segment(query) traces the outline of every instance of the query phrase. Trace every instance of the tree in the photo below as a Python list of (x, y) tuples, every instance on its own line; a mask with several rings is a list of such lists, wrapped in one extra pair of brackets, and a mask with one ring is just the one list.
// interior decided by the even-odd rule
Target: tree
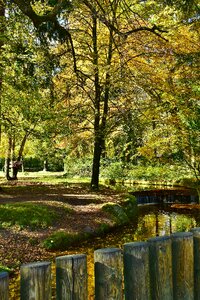
[[(143, 89), (143, 93), (149, 96), (141, 103), (148, 106), (144, 115), (148, 116), (153, 112), (155, 116), (150, 119), (154, 134), (159, 131), (163, 134), (163, 128), (169, 133), (165, 124), (171, 119), (170, 125), (174, 124), (173, 119), (179, 115), (172, 113), (174, 100), (178, 106), (178, 98), (171, 92), (171, 85), (168, 81), (171, 73), (166, 65), (165, 57), (169, 63), (174, 62), (175, 50), (173, 46), (164, 46), (161, 39), (167, 30), (181, 24), (180, 22), (193, 23), (197, 18), (195, 14), (199, 9), (198, 5), (195, 0), (189, 3), (185, 1), (139, 1), (134, 2), (117, 0), (112, 2), (83, 0), (79, 2), (68, 2), (61, 0), (56, 2), (48, 1), (39, 2), (26, 0), (26, 6), (22, 0), (14, 0), (15, 4), (30, 18), (40, 34), (48, 43), (55, 43), (56, 39), (62, 42), (66, 50), (70, 49), (72, 66), (77, 78), (78, 89), (76, 95), (84, 100), (87, 96), (92, 102), (92, 108), (88, 107), (82, 110), (89, 117), (90, 131), (93, 123), (94, 133), (93, 173), (91, 183), (91, 187), (98, 188), (100, 160), (105, 148), (105, 141), (107, 134), (111, 108), (116, 106), (117, 101), (122, 99), (126, 92), (115, 79), (116, 75), (120, 78), (122, 85), (125, 83), (123, 74), (128, 74), (128, 80)], [(156, 154), (159, 145), (154, 145), (154, 154)], [(170, 111), (168, 111), (167, 102), (170, 102)], [(86, 60), (89, 66), (82, 66)], [(77, 10), (79, 10), (79, 19), (77, 19)], [(180, 19), (179, 12), (184, 12)], [(93, 121), (92, 123), (91, 114), (93, 109)], [(126, 67), (129, 72), (123, 73)], [(174, 6), (178, 7), (179, 11), (175, 10)], [(84, 41), (82, 33), (86, 34)], [(81, 106), (75, 104), (76, 108)], [(166, 141), (170, 139), (167, 135)]]
[[(20, 15), (14, 6), (9, 6), (7, 12), (6, 43), (2, 46), (1, 65), (3, 70), (2, 75), (3, 81), (1, 91), (1, 120), (3, 135), (7, 141), (4, 153), (6, 157), (6, 162), (5, 166), (7, 179), (16, 179), (18, 170), (20, 166), (23, 153), (26, 142), (30, 135), (36, 134), (37, 130), (41, 125), (41, 122), (44, 122), (50, 118), (54, 104), (52, 97), (51, 81), (53, 68), (49, 69), (49, 56), (43, 56), (48, 53), (41, 45), (40, 41), (36, 37), (34, 29), (27, 18)], [(10, 177), (10, 163), (13, 173)], [(32, 34), (30, 37), (30, 31)]]
[[(144, 138), (144, 144), (140, 149), (140, 153), (147, 156), (151, 159), (155, 158), (155, 147), (160, 160), (163, 161), (177, 159), (183, 163), (186, 163), (193, 172), (199, 182), (199, 155), (200, 151), (199, 136), (199, 107), (198, 103), (199, 93), (198, 84), (199, 48), (199, 36), (196, 21), (180, 24), (169, 38), (168, 50), (164, 60), (160, 57), (160, 62), (156, 70), (162, 80), (159, 80), (159, 88), (153, 83), (158, 81), (156, 74), (148, 81), (151, 88), (150, 95), (153, 100), (157, 95), (157, 107), (150, 106), (149, 111), (147, 110), (149, 123), (153, 121), (156, 122), (156, 126), (147, 128)], [(153, 63), (149, 61), (149, 66)]]
[[(92, 20), (92, 33), (91, 31), (92, 41), (93, 60), (92, 62), (94, 70), (94, 144), (93, 167), (91, 187), (98, 188), (100, 161), (105, 142), (107, 118), (109, 106), (109, 100), (112, 83), (111, 82), (111, 73), (110, 68), (113, 58), (113, 49), (117, 50), (117, 40), (121, 42), (122, 40), (135, 33), (145, 31), (159, 36), (164, 31), (156, 25), (143, 20), (139, 16), (139, 14), (135, 14), (135, 21), (131, 24), (134, 5), (128, 2), (116, 1), (112, 3), (96, 2), (97, 1), (89, 2), (85, 0), (76, 5), (90, 12), (90, 17)], [(14, 1), (25, 14), (31, 18), (36, 28), (41, 32), (45, 33), (47, 37), (58, 37), (60, 40), (67, 39), (69, 43), (72, 55), (74, 71), (77, 75), (78, 79), (82, 78), (78, 69), (77, 64), (77, 55), (76, 55), (72, 31), (68, 21), (69, 13), (72, 8), (70, 4), (64, 1), (60, 1), (56, 4), (45, 3), (49, 6), (43, 6), (43, 14), (39, 14), (36, 8), (37, 2), (36, 0), (32, 6), (29, 1), (26, 1), (26, 8), (20, 0)], [(104, 79), (103, 90), (101, 90), (100, 79), (99, 60), (100, 62), (98, 39), (100, 28), (103, 29), (108, 37), (107, 54), (104, 51), (107, 60), (104, 66), (106, 70)], [(62, 14), (65, 25), (65, 27), (59, 22), (57, 17)], [(72, 12), (77, 8), (75, 5)], [(114, 62), (118, 62), (116, 58)]]

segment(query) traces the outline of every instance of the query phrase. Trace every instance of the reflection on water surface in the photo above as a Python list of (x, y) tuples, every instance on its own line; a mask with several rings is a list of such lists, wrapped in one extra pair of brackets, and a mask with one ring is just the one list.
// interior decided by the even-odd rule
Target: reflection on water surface
[(145, 206), (139, 208), (138, 216), (134, 219), (132, 223), (126, 226), (116, 229), (114, 232), (107, 234), (105, 238), (96, 238), (89, 242), (89, 247), (93, 247), (93, 249), (109, 247), (123, 247), (124, 243), (135, 241), (143, 241), (155, 236), (169, 235), (174, 232), (181, 231), (189, 231), (191, 228), (200, 226), (200, 217), (198, 211), (193, 212), (186, 210), (185, 211), (181, 210), (173, 209), (167, 206), (165, 208), (157, 206)]

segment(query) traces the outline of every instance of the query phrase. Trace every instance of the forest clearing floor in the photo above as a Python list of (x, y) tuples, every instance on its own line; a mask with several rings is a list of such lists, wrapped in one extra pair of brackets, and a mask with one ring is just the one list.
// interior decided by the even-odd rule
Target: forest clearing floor
[(39, 205), (41, 204), (47, 206), (49, 210), (54, 210), (58, 216), (53, 224), (47, 228), (32, 229), (27, 227), (22, 228), (18, 225), (5, 227), (0, 226), (0, 264), (15, 270), (23, 263), (44, 260), (56, 256), (56, 252), (46, 250), (42, 245), (42, 241), (54, 232), (63, 231), (70, 233), (95, 232), (101, 224), (113, 225), (113, 222), (108, 214), (101, 209), (102, 205), (108, 202), (113, 202), (118, 203), (122, 197), (123, 193), (116, 192), (106, 187), (102, 187), (99, 192), (92, 192), (89, 187), (89, 184), (52, 184), (37, 182), (32, 182), (27, 180), (21, 181), (1, 183), (0, 200), (0, 204), (19, 203), (33, 203)]

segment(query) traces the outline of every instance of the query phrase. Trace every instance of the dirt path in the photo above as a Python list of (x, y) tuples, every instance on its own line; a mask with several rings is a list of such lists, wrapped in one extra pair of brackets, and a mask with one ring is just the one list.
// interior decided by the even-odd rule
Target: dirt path
[[(33, 231), (27, 228), (22, 229), (17, 226), (0, 230), (0, 264), (5, 265), (13, 269), (17, 268), (23, 263), (32, 261), (43, 260), (53, 256), (53, 253), (46, 250), (41, 246), (41, 242), (49, 235), (54, 232), (61, 230), (72, 233), (79, 232), (92, 232), (96, 230), (101, 223), (112, 224), (112, 221), (108, 215), (100, 209), (105, 202), (116, 202), (120, 201), (121, 195), (109, 189), (104, 188), (100, 192), (96, 193), (90, 191), (87, 185), (51, 185), (38, 183), (24, 182), (20, 182), (18, 183), (10, 183), (10, 186), (2, 186), (2, 190), (0, 193), (0, 204), (23, 202), (31, 202), (48, 206), (49, 209), (56, 208), (56, 212), (59, 216), (59, 219), (50, 227), (46, 229), (35, 230)], [(72, 209), (71, 213), (67, 214), (66, 213), (65, 207)]]

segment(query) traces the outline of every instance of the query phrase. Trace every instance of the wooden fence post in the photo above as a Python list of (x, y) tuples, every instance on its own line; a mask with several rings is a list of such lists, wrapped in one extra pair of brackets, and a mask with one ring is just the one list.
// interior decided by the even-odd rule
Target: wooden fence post
[(87, 259), (86, 255), (79, 255), (70, 255), (58, 257), (56, 259), (56, 290), (57, 300), (71, 300), (69, 299), (78, 300), (88, 300), (87, 277)]
[(194, 241), (194, 299), (196, 300), (200, 300), (200, 227), (196, 228), (194, 228), (190, 231), (193, 233)]
[(123, 299), (122, 286), (123, 269), (122, 262), (122, 253), (120, 249), (116, 248), (110, 248), (106, 249), (99, 249), (94, 252), (95, 272), (95, 300), (111, 300), (116, 299), (114, 300), (119, 300)]
[(0, 299), (3, 300), (8, 300), (9, 298), (9, 277), (8, 272), (1, 272), (0, 275)]
[(130, 243), (124, 244), (124, 275), (125, 297), (126, 300), (134, 300), (138, 299), (143, 300), (150, 300), (150, 291), (149, 268), (149, 246), (147, 242), (134, 242)]
[(179, 233), (175, 233), (171, 235), (172, 241), (172, 258), (173, 280), (173, 291), (175, 300), (194, 300), (194, 266), (193, 243), (193, 234), (190, 232), (181, 232)]
[(151, 296), (153, 300), (169, 300), (173, 299), (173, 293), (172, 270), (172, 257), (171, 244), (171, 240), (169, 236), (163, 236), (161, 237), (155, 237), (148, 240), (149, 248), (149, 254), (150, 280), (151, 292)]
[(33, 263), (22, 265), (20, 269), (21, 281), (20, 280), (21, 290), (21, 300), (50, 300), (51, 298), (51, 263), (49, 262), (35, 262), (37, 263)]

